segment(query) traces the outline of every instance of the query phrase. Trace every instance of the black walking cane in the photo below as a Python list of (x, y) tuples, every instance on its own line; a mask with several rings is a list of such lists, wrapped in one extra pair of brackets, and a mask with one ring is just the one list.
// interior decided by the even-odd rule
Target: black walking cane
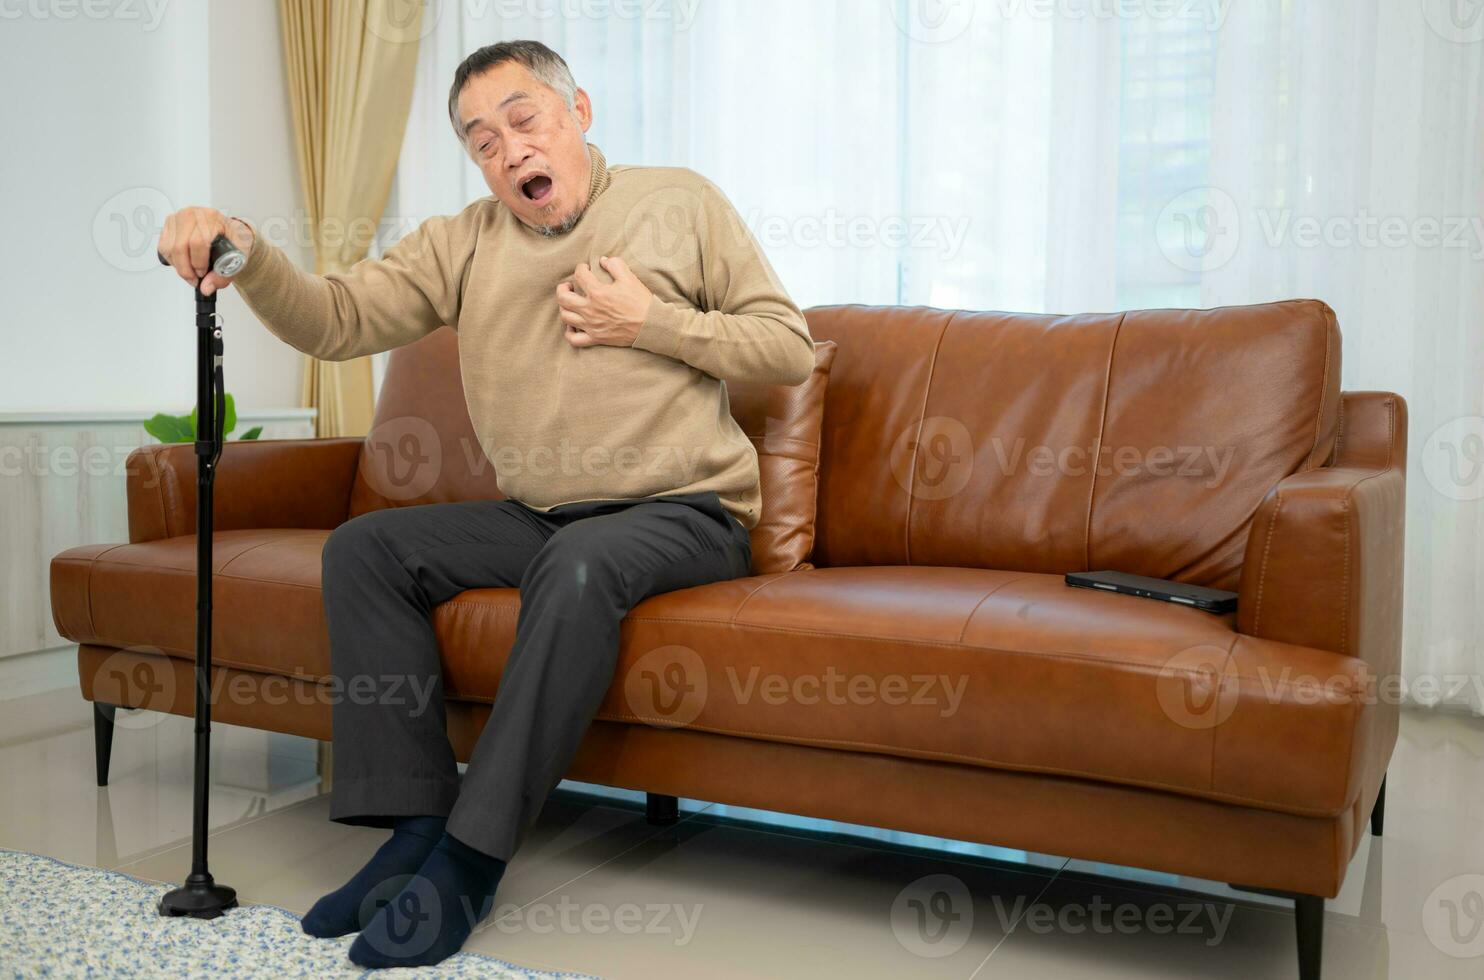
[[(195, 737), (193, 811), (192, 869), (183, 886), (163, 895), (158, 906), (161, 916), (212, 919), (237, 906), (236, 889), (216, 883), (208, 869), (207, 858), (210, 719), (213, 493), (215, 472), (222, 451), (225, 398), (222, 370), (223, 343), (215, 295), (203, 296), (198, 282), (195, 289), (197, 349), (197, 401), (195, 450), (197, 462), (197, 599), (194, 731)], [(235, 274), (245, 262), (245, 256), (223, 235), (217, 235), (211, 246), (212, 270), (225, 277)], [(162, 264), (170, 264), (156, 253)]]

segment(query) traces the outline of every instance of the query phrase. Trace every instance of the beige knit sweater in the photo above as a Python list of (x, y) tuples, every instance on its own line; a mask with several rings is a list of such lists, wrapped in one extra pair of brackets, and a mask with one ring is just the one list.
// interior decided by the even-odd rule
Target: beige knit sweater
[[(470, 417), (503, 493), (540, 510), (584, 499), (624, 499), (715, 490), (726, 508), (750, 529), (761, 515), (756, 451), (730, 415), (724, 379), (793, 385), (806, 380), (814, 365), (813, 345), (805, 320), (730, 203), (715, 185), (688, 169), (610, 166), (590, 143), (591, 177), (588, 208), (570, 233), (549, 238), (525, 226), (493, 196), (481, 198), (456, 215), (430, 218), (376, 259), (362, 260), (345, 273), (317, 276), (304, 272), (258, 233), (245, 266), (233, 280), (247, 304), (270, 331), (297, 349), (328, 361), (353, 358), (406, 344), (446, 324), (457, 329), (463, 386)], [(554, 290), (584, 260), (606, 282), (597, 260), (603, 255), (621, 256), (655, 296), (633, 347), (571, 347), (566, 340)]]

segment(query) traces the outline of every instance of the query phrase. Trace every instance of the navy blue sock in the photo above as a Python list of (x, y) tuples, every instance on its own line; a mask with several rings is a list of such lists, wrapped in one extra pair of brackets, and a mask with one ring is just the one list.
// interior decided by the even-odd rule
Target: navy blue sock
[(339, 889), (319, 899), (300, 922), (303, 931), (318, 938), (333, 938), (359, 931), (379, 907), (374, 899), (368, 904), (367, 899), (379, 890), (383, 899), (396, 892), (405, 882), (401, 880), (415, 873), (443, 835), (447, 817), (435, 816), (395, 817), (392, 835), (354, 877)]
[(459, 951), (477, 924), (493, 910), (495, 893), (507, 863), (476, 850), (445, 832), (414, 877), (368, 923), (347, 952), (352, 962), (364, 967), (411, 967), (436, 964)]

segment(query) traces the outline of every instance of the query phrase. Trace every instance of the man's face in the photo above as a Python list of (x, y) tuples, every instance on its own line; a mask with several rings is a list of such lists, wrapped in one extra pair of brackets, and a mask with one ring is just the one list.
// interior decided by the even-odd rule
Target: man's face
[(583, 135), (591, 124), (591, 103), (586, 93), (579, 89), (571, 109), (557, 92), (534, 77), (522, 64), (506, 62), (468, 81), (459, 96), (458, 114), (465, 131), (465, 146), (495, 196), (527, 225), (550, 234), (568, 231), (586, 206), (590, 180), (590, 163)]

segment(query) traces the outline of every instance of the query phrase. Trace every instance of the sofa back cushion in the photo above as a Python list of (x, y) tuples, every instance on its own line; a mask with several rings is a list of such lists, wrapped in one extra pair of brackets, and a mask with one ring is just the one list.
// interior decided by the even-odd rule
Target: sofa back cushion
[(1050, 573), (1104, 568), (1235, 589), (1249, 524), (1261, 500), (1281, 478), (1326, 463), (1334, 447), (1339, 397), (1339, 335), (1334, 313), (1322, 302), (1307, 300), (1209, 310), (1167, 310), (1076, 316), (954, 312), (923, 308), (824, 307), (806, 311), (813, 337), (839, 345), (827, 391), (814, 564), (825, 566), (895, 564), (968, 566)]
[(391, 353), (350, 500), (350, 517), (387, 507), (476, 499), (504, 499), (495, 480), (495, 470), (482, 451), (469, 416), (461, 381), (456, 331), (446, 326)]
[[(472, 426), (461, 383), (456, 332), (445, 327), (391, 354), (351, 495), (350, 517), (386, 507), (475, 499), (502, 499), (493, 467), (483, 453)], [(813, 547), (822, 413), (835, 344), (817, 344), (815, 371), (805, 383), (794, 387), (751, 384), (730, 384), (728, 390), (732, 414), (758, 450), (763, 516), (752, 532), (753, 570), (760, 574), (806, 567)]]
[(751, 531), (752, 571), (758, 575), (807, 568), (814, 544), (822, 421), (829, 375), (838, 346), (828, 341), (815, 344), (815, 367), (810, 377), (797, 387), (733, 381), (726, 383), (731, 414), (758, 452), (762, 511), (758, 525)]

